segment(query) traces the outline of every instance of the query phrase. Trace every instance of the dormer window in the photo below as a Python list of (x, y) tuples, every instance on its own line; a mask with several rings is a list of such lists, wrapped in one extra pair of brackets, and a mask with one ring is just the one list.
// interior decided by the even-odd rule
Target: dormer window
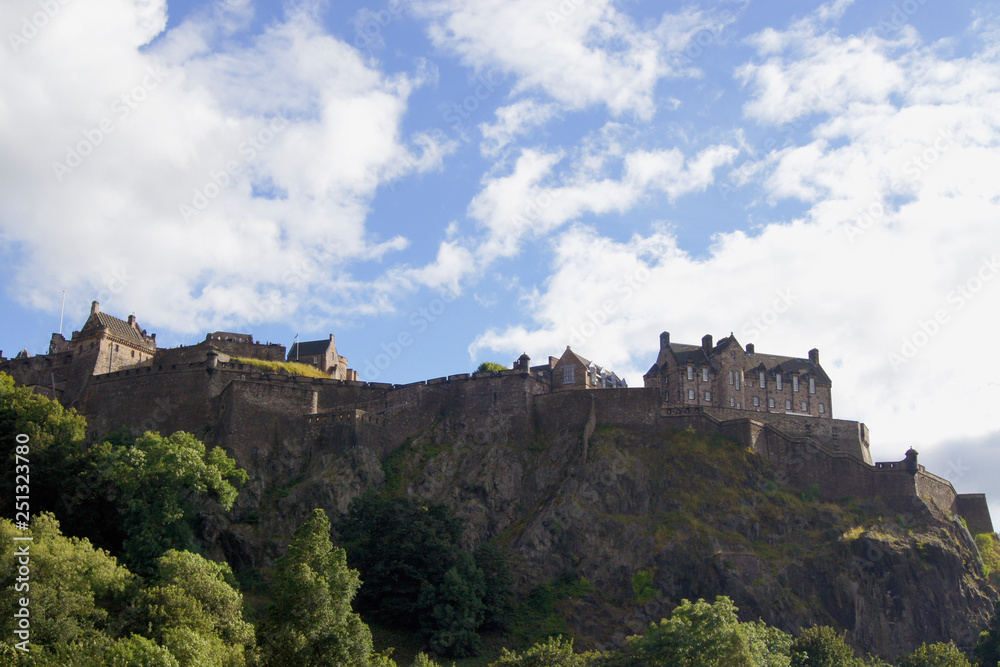
[(776, 374), (776, 389), (779, 391), (783, 390), (782, 389), (782, 376), (780, 373)]
[(762, 370), (759, 373), (759, 384), (760, 388), (764, 389), (766, 385), (765, 382), (765, 374)]

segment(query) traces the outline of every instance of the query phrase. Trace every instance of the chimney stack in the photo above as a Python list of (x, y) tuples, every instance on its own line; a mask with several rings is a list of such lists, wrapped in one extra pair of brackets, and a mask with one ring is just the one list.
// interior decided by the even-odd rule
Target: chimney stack
[(808, 352), (809, 361), (814, 364), (819, 365), (819, 352), (817, 348), (813, 348)]
[(748, 343), (746, 346), (746, 353), (749, 354), (755, 354), (755, 347), (753, 343)]
[(713, 347), (713, 338), (711, 334), (706, 334), (702, 339), (702, 345), (704, 352), (706, 356), (710, 355)]
[(662, 332), (660, 335), (660, 349), (662, 350), (668, 348), (670, 343), (670, 336), (669, 332)]
[(96, 301), (92, 301), (91, 310), (91, 315), (96, 314), (100, 312), (99, 307), (99, 302), (95, 300)]

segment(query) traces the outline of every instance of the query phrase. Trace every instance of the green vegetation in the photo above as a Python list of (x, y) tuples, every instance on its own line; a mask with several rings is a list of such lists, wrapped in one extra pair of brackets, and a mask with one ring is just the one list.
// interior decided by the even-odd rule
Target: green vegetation
[(370, 620), (389, 627), (419, 630), (432, 650), (439, 654), (459, 657), (476, 654), (479, 644), (478, 630), (489, 620), (494, 627), (503, 626), (509, 604), (509, 576), (505, 556), (493, 549), (481, 549), (473, 556), (459, 547), (464, 524), (445, 506), (409, 498), (387, 498), (369, 494), (354, 501), (337, 527), (347, 551), (348, 562), (359, 570), (364, 581), (357, 598), (358, 609)]
[(250, 358), (232, 357), (231, 362), (252, 366), (265, 371), (287, 375), (296, 375), (308, 377), (329, 379), (330, 375), (313, 366), (297, 362), (280, 362), (263, 360)]
[(168, 549), (197, 550), (193, 527), (196, 515), (211, 499), (227, 510), (231, 508), (237, 494), (237, 486), (247, 481), (247, 474), (219, 447), (207, 452), (204, 444), (189, 434), (180, 432), (167, 437), (147, 432), (128, 447), (105, 442), (91, 450), (87, 473), (98, 491), (113, 502), (117, 508), (126, 537), (123, 544), (124, 560), (136, 573), (146, 574), (154, 570), (156, 559)]
[(512, 610), (510, 625), (511, 635), (518, 643), (526, 645), (560, 635), (569, 635), (569, 629), (563, 616), (559, 612), (559, 607), (564, 601), (594, 593), (589, 581), (569, 569), (549, 583), (535, 588)]
[(975, 536), (975, 540), (982, 560), (985, 575), (990, 578), (995, 587), (1000, 588), (1000, 539), (996, 533), (982, 533)]
[(476, 372), (496, 372), (506, 370), (508, 370), (507, 367), (502, 364), (495, 362), (483, 362), (477, 367)]

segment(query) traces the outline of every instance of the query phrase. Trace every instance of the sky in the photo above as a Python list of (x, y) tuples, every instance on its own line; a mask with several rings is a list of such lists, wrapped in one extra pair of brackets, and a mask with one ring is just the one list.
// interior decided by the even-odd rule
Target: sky
[(338, 348), (364, 380), (402, 383), (471, 371), (483, 360), (509, 364), (524, 351), (538, 364), (569, 346), (638, 386), (655, 359), (661, 330), (680, 343), (733, 334), (763, 352), (804, 357), (814, 346), (833, 383), (833, 416), (867, 423), (875, 460), (901, 460), (908, 446), (962, 492), (989, 492), (994, 515), (1000, 519), (1000, 355), (990, 351), (1000, 315), (1000, 4), (960, 0), (658, 2), (642, 0), (410, 0), (344, 1), (4, 0), (0, 13), (0, 351), (44, 353), (65, 305), (64, 334), (81, 327), (95, 298), (109, 314), (135, 316), (163, 347), (193, 343), (220, 329), (286, 344), (335, 334)]

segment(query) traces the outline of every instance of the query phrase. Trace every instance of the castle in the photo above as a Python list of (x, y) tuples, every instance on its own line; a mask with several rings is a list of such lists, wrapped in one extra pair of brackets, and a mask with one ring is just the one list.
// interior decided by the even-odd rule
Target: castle
[[(319, 453), (364, 446), (382, 458), (415, 436), (433, 427), (443, 415), (457, 416), (483, 443), (499, 437), (531, 442), (539, 428), (579, 432), (581, 459), (586, 460), (589, 441), (599, 424), (652, 433), (687, 428), (732, 438), (772, 463), (780, 480), (831, 499), (881, 497), (901, 512), (950, 520), (962, 517), (973, 533), (994, 531), (984, 494), (957, 494), (949, 481), (928, 472), (911, 449), (901, 461), (873, 463), (865, 424), (832, 417), (831, 380), (821, 367), (817, 349), (800, 358), (756, 353), (753, 344), (742, 348), (732, 334), (716, 343), (707, 335), (700, 346), (671, 343), (669, 333), (661, 333), (658, 356), (640, 388), (629, 388), (622, 379), (567, 347), (562, 356), (533, 367), (525, 353), (506, 370), (453, 375), (403, 385), (361, 381), (337, 352), (334, 339), (295, 343), (287, 354), (284, 345), (255, 342), (250, 335), (215, 331), (198, 344), (161, 350), (131, 315), (126, 321), (101, 312), (95, 301), (85, 325), (68, 340), (54, 333), (47, 355), (30, 356), (26, 350), (13, 359), (0, 358), (0, 371), (14, 376), (14, 380), (85, 414), (93, 435), (123, 429), (191, 432), (227, 450), (242, 467), (253, 470), (278, 456), (283, 442), (293, 441)], [(320, 369), (328, 378), (282, 374), (249, 362), (297, 360)]]

